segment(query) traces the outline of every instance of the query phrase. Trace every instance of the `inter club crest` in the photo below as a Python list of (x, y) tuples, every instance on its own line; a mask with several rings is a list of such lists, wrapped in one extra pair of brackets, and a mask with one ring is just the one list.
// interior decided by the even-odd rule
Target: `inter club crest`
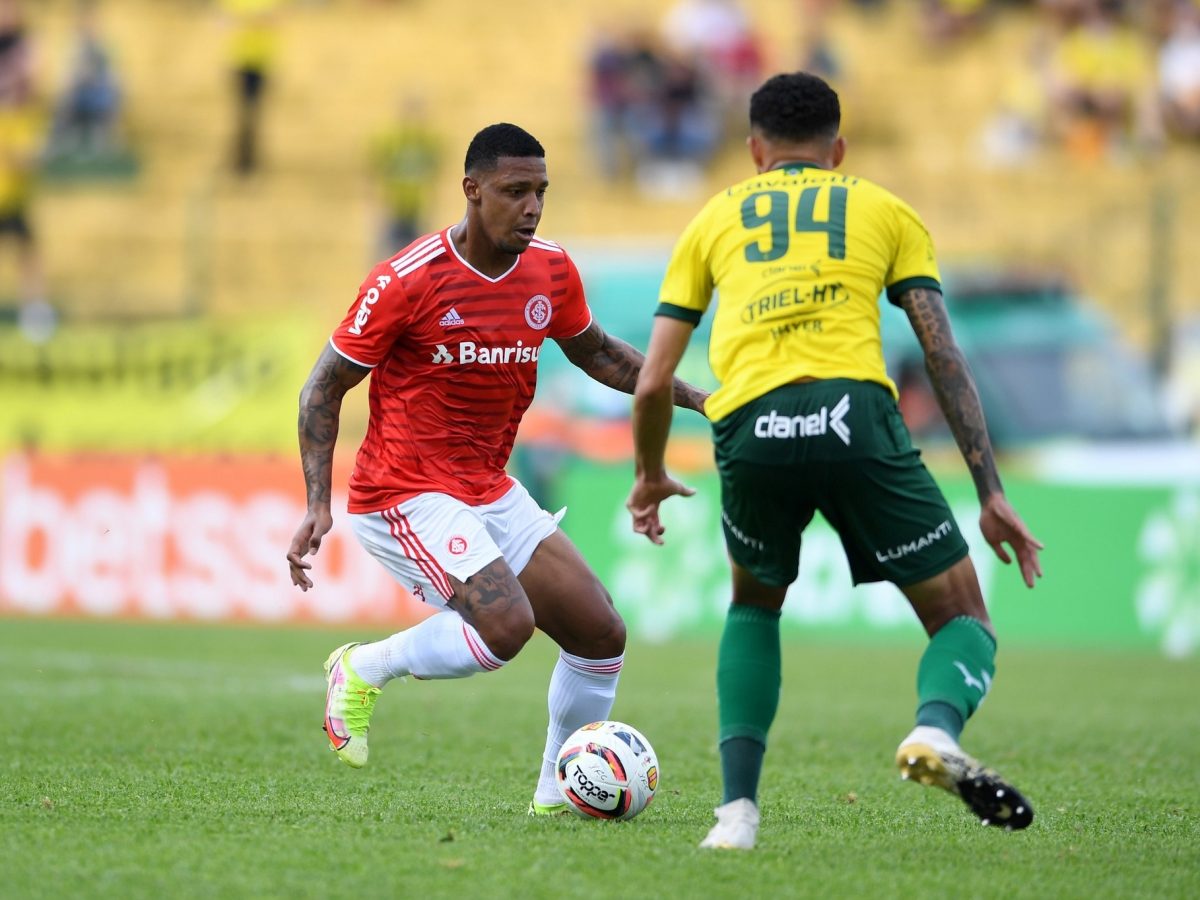
[(535, 330), (544, 330), (550, 324), (552, 308), (550, 300), (544, 295), (539, 294), (532, 297), (527, 303), (525, 310), (525, 318), (528, 325)]

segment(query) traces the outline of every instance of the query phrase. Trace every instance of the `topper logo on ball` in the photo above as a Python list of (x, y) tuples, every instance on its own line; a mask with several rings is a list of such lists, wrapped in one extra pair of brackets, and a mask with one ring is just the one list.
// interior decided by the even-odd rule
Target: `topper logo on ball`
[(577, 768), (574, 773), (575, 779), (578, 789), (592, 798), (602, 801), (606, 801), (614, 795), (608, 791), (598, 786), (587, 777), (582, 770)]

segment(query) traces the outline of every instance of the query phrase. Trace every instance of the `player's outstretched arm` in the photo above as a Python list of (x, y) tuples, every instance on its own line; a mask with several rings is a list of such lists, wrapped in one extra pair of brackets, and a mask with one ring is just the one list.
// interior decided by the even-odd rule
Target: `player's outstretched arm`
[[(633, 394), (645, 359), (642, 353), (627, 343), (608, 334), (594, 319), (590, 326), (577, 336), (557, 341), (568, 360), (595, 380), (623, 393)], [(703, 405), (709, 393), (673, 377), (673, 405), (703, 413)]]
[(646, 535), (652, 543), (661, 544), (665, 529), (660, 520), (659, 506), (668, 497), (677, 495), (690, 496), (694, 491), (671, 478), (665, 469), (665, 453), (672, 416), (672, 396), (679, 383), (674, 374), (694, 329), (689, 323), (666, 317), (656, 317), (646, 358), (638, 376), (634, 397), (632, 421), (634, 444), (635, 479), (626, 506), (631, 515), (633, 531)]
[(1042, 573), (1037, 553), (1044, 547), (1030, 532), (1005, 497), (998, 472), (977, 388), (966, 360), (954, 337), (942, 294), (936, 289), (914, 288), (902, 293), (898, 303), (906, 313), (924, 352), (926, 370), (941, 409), (971, 474), (981, 505), (980, 527), (985, 538), (1003, 563), (1012, 562), (1004, 543), (1014, 548), (1025, 584), (1031, 587)]
[(307, 512), (293, 538), (287, 554), (291, 577), (294, 584), (306, 591), (313, 584), (306, 572), (312, 565), (302, 557), (317, 552), (324, 537), (332, 526), (331, 493), (333, 454), (339, 429), (342, 400), (347, 391), (363, 380), (370, 370), (349, 361), (327, 345), (318, 359), (300, 394), (298, 426), (299, 443), (307, 496)]

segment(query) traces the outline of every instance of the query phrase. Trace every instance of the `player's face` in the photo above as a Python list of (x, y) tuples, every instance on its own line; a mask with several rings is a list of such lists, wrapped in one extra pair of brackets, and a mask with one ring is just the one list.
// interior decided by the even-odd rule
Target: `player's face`
[(541, 218), (548, 181), (545, 159), (537, 157), (501, 157), (495, 169), (481, 175), (477, 182), (479, 223), (488, 241), (499, 251), (506, 254), (521, 254), (528, 248)]

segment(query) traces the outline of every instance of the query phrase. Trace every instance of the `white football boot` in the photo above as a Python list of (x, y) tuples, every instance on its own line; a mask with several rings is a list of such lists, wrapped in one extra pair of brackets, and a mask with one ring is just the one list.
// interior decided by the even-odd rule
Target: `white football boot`
[(750, 850), (754, 848), (760, 819), (759, 811), (754, 801), (747, 798), (740, 798), (714, 809), (717, 821), (699, 847), (709, 849), (729, 849)]

